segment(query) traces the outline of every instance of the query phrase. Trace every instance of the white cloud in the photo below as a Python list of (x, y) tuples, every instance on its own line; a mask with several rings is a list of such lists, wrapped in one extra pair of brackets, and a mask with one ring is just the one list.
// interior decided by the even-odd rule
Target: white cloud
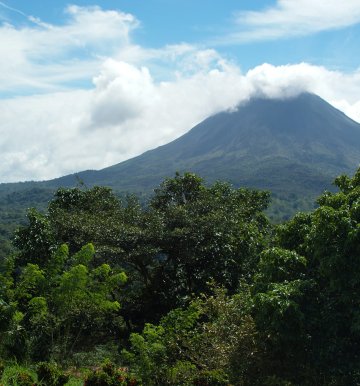
[(267, 97), (273, 97), (290, 96), (299, 92), (304, 91), (312, 92), (321, 96), (327, 100), (334, 100), (345, 99), (350, 103), (354, 103), (359, 99), (360, 83), (360, 69), (350, 73), (344, 73), (339, 71), (329, 70), (322, 66), (318, 66), (305, 63), (277, 66), (265, 63), (249, 71), (246, 76), (253, 86), (258, 94), (264, 93)]
[(322, 31), (347, 27), (356, 24), (360, 22), (360, 0), (348, 0), (344, 1), (332, 0), (277, 0), (275, 5), (260, 11), (247, 11), (238, 13), (236, 19), (238, 31), (224, 39), (230, 42), (239, 42), (259, 40), (269, 40), (283, 37), (302, 36)]
[[(76, 83), (81, 84), (85, 83), (88, 88), (91, 84), (90, 80), (99, 74), (104, 62), (109, 58), (140, 66), (144, 64), (151, 67), (156, 78), (172, 78), (174, 72), (178, 67), (183, 72), (196, 72), (200, 67), (205, 68), (218, 59), (218, 54), (213, 50), (206, 50), (199, 52), (195, 46), (184, 43), (166, 46), (160, 49), (144, 48), (131, 41), (131, 32), (139, 26), (139, 21), (132, 14), (111, 10), (103, 10), (97, 6), (89, 7), (82, 7), (71, 5), (66, 8), (65, 13), (67, 17), (64, 24), (58, 25), (45, 23), (16, 9), (11, 9), (25, 17), (30, 23), (17, 27), (6, 22), (0, 25), (0, 95), (26, 95), (36, 93), (64, 91), (72, 87)], [(192, 55), (197, 56), (197, 61), (187, 59)]]
[(124, 62), (117, 62), (109, 58), (104, 64), (100, 75), (94, 78), (94, 83), (96, 90), (92, 106), (90, 113), (92, 126), (95, 128), (118, 125), (129, 119), (140, 116), (151, 100), (155, 93), (153, 82), (148, 69), (144, 67), (139, 69)]
[(90, 94), (86, 91), (74, 91), (16, 98), (5, 100), (0, 100), (0, 114), (2, 118), (0, 142), (0, 157), (2, 165), (0, 173), (0, 181), (13, 181), (35, 179), (41, 179), (62, 174), (63, 170), (68, 171), (72, 169), (72, 163), (76, 162), (83, 166), (81, 159), (83, 151), (81, 137), (79, 131), (80, 123), (85, 119), (83, 114), (90, 102)]
[(278, 98), (292, 96), (304, 91), (311, 92), (317, 94), (342, 111), (355, 121), (360, 122), (360, 69), (351, 73), (345, 73), (338, 71), (327, 70), (325, 67), (312, 65), (304, 63), (293, 65), (275, 66), (268, 64), (264, 64), (253, 69), (247, 73), (246, 78), (252, 84), (254, 95), (264, 95), (271, 98)]
[(90, 79), (98, 71), (104, 56), (119, 55), (123, 50), (127, 51), (131, 45), (129, 34), (139, 24), (136, 18), (132, 15), (117, 11), (105, 11), (97, 7), (86, 7), (70, 6), (65, 10), (68, 17), (64, 25), (52, 25), (44, 23), (33, 17), (27, 17), (33, 24), (26, 26), (17, 27), (4, 22), (0, 27), (0, 92), (20, 92), (57, 90), (68, 82)]

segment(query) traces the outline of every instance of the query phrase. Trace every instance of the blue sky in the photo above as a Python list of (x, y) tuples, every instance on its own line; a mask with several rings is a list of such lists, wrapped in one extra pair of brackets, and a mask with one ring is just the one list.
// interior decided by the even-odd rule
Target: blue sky
[[(322, 0), (312, 1), (289, 1), (249, 0), (244, 1), (232, 0), (220, 1), (198, 0), (111, 0), (104, 1), (82, 0), (71, 2), (59, 0), (52, 2), (40, 0), (4, 0), (0, 9), (0, 15), (4, 21), (8, 21), (18, 27), (32, 24), (22, 15), (5, 7), (11, 7), (29, 16), (33, 16), (53, 25), (65, 24), (70, 20), (66, 10), (69, 4), (75, 4), (84, 7), (95, 6), (107, 10), (115, 10), (129, 13), (135, 16), (139, 24), (132, 34), (133, 42), (145, 48), (161, 48), (167, 45), (174, 45), (182, 43), (192, 44), (204, 48), (214, 48), (224, 56), (236, 62), (244, 71), (266, 62), (276, 65), (304, 62), (325, 66), (330, 69), (349, 71), (356, 70), (359, 66), (358, 55), (360, 51), (359, 45), (360, 31), (359, 15), (352, 17), (356, 7), (360, 10), (360, 1), (347, 1), (353, 4), (353, 8), (349, 7), (341, 19), (328, 24), (341, 6), (338, 2)], [(293, 19), (289, 26), (283, 24), (283, 32), (272, 39), (270, 32), (259, 38), (235, 38), (238, 33), (256, 30), (256, 25), (246, 22), (245, 15), (250, 12), (256, 12), (260, 15), (276, 9), (286, 18)], [(290, 10), (280, 4), (297, 3), (300, 10), (306, 7), (313, 8), (316, 2), (331, 6), (335, 4), (332, 12), (323, 19), (319, 18), (312, 21), (314, 27), (300, 28), (298, 32), (293, 34), (298, 24), (303, 25), (312, 19), (306, 15), (302, 18), (290, 16)], [(282, 21), (280, 17), (277, 27), (281, 29)]]
[(0, 112), (2, 119), (0, 142), (0, 182), (51, 178), (86, 169), (98, 169), (121, 161), (176, 138), (209, 115), (225, 109), (230, 109), (254, 96), (287, 97), (303, 91), (310, 91), (318, 94), (356, 120), (360, 120), (360, 0), (283, 0), (221, 1), (199, 0), (80, 0), (76, 1), (0, 0)]

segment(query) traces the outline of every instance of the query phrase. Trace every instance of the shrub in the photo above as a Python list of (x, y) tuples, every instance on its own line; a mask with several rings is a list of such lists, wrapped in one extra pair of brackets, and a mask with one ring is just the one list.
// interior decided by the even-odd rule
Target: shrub
[(0, 377), (1, 377), (4, 371), (5, 367), (4, 363), (0, 360)]
[(198, 373), (193, 382), (194, 386), (227, 386), (230, 384), (226, 375), (223, 371), (214, 370), (212, 371), (202, 371)]
[(274, 375), (273, 376), (269, 376), (267, 377), (261, 381), (262, 385), (267, 386), (290, 386), (294, 385), (290, 382), (286, 380), (280, 378)]
[(64, 374), (62, 370), (58, 366), (56, 363), (41, 362), (37, 364), (37, 372), (39, 381), (43, 384), (47, 386), (62, 386), (66, 384), (69, 380), (69, 376)]
[(85, 378), (84, 386), (136, 386), (141, 384), (135, 379), (131, 376), (123, 369), (119, 369), (110, 361), (105, 361), (102, 365), (100, 369), (95, 370)]
[(31, 370), (18, 365), (14, 365), (5, 368), (2, 375), (1, 380), (1, 385), (12, 386), (36, 386), (36, 375)]

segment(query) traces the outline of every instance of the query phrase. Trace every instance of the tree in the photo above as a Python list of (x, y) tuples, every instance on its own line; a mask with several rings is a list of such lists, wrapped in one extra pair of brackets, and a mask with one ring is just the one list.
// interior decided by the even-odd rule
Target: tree
[(26, 355), (30, 359), (37, 360), (56, 359), (61, 361), (72, 356), (76, 352), (90, 349), (100, 343), (114, 338), (114, 328), (119, 328), (119, 321), (117, 315), (120, 305), (115, 295), (126, 280), (126, 274), (115, 271), (107, 264), (93, 266), (93, 260), (95, 252), (93, 244), (87, 244), (78, 252), (71, 257), (65, 243), (49, 258), (46, 265), (41, 268), (36, 264), (29, 263), (19, 268), (21, 273), (13, 272), (14, 280), (5, 299), (7, 304), (11, 304), (12, 308), (8, 323), (4, 327), (2, 333), (5, 346), (10, 353), (23, 359)]
[(161, 263), (155, 273), (154, 283), (160, 286), (156, 288), (158, 301), (163, 301), (167, 310), (171, 306), (185, 304), (193, 293), (198, 294), (207, 290), (207, 283), (212, 280), (224, 286), (233, 293), (237, 287), (240, 279), (250, 280), (257, 264), (259, 252), (263, 249), (267, 242), (267, 238), (270, 227), (262, 211), (267, 207), (269, 200), (269, 194), (265, 192), (252, 191), (244, 189), (235, 189), (227, 183), (216, 183), (211, 186), (205, 186), (202, 180), (196, 175), (190, 173), (186, 173), (164, 181), (150, 202), (150, 207), (161, 219), (162, 229), (158, 244), (160, 248), (157, 258)]
[(254, 278), (252, 289), (254, 306), (253, 314), (260, 338), (265, 346), (264, 352), (262, 375), (265, 380), (267, 376), (277, 376), (276, 380), (293, 381), (302, 384), (305, 371), (305, 355), (308, 342), (308, 337), (306, 333), (306, 304), (308, 300), (308, 293), (312, 290), (313, 282), (306, 276), (307, 260), (295, 252), (276, 247), (263, 251), (258, 266), (258, 271)]
[(360, 168), (353, 177), (341, 176), (334, 181), (340, 191), (335, 193), (325, 192), (318, 200), (319, 208), (310, 214), (296, 216), (286, 224), (279, 227), (277, 234), (277, 242), (280, 247), (292, 250), (303, 256), (298, 258), (298, 264), (303, 258), (306, 263), (306, 269), (301, 269), (303, 277), (312, 284), (311, 288), (303, 299), (297, 303), (298, 309), (303, 315), (302, 328), (307, 338), (304, 353), (303, 366), (308, 368), (307, 372), (313, 374), (316, 384), (321, 379), (324, 384), (355, 384), (359, 382), (360, 317), (360, 177)]
[(42, 269), (50, 262), (54, 263), (53, 253), (63, 244), (67, 244), (70, 254), (74, 254), (84, 245), (90, 242), (94, 245), (96, 252), (90, 264), (95, 266), (105, 263), (119, 270), (126, 270), (129, 279), (122, 293), (123, 303), (123, 308), (121, 312), (130, 326), (130, 320), (136, 319), (145, 300), (142, 300), (142, 295), (147, 293), (146, 288), (149, 282), (150, 267), (154, 266), (154, 256), (158, 249), (152, 245), (152, 239), (156, 231), (156, 221), (143, 210), (135, 196), (129, 196), (121, 201), (109, 188), (99, 187), (88, 189), (59, 189), (50, 203), (46, 214), (42, 214), (33, 209), (28, 212), (28, 225), (20, 228), (15, 237), (15, 242), (19, 252), (15, 256), (15, 265), (22, 266), (30, 262), (37, 264)]
[(158, 325), (146, 324), (142, 333), (133, 333), (130, 338), (131, 350), (123, 350), (123, 355), (129, 366), (131, 371), (147, 385), (223, 385), (234, 384), (238, 385), (251, 384), (252, 372), (256, 366), (258, 346), (255, 324), (250, 314), (251, 304), (250, 292), (248, 286), (244, 286), (238, 295), (228, 296), (225, 290), (217, 287), (213, 288), (214, 294), (195, 299), (184, 309), (176, 309), (171, 311), (163, 317)]
[(268, 206), (269, 193), (233, 188), (230, 184), (219, 183), (207, 187), (199, 176), (189, 173), (165, 180), (155, 192), (147, 206), (141, 206), (136, 198), (131, 195), (122, 201), (107, 188), (96, 187), (89, 189), (60, 189), (50, 203), (47, 215), (42, 215), (35, 211), (29, 212), (29, 225), (17, 232), (16, 241), (19, 252), (16, 257), (16, 264), (23, 265), (29, 262), (38, 264), (40, 269), (44, 268), (54, 252), (61, 244), (67, 243), (71, 255), (86, 243), (92, 242), (97, 250), (93, 261), (97, 264), (105, 263), (127, 272), (128, 281), (123, 291), (122, 313), (130, 329), (137, 326), (143, 326), (145, 314), (149, 321), (156, 321), (173, 307), (187, 304), (193, 296), (207, 290), (207, 282), (214, 280), (234, 292), (241, 278), (249, 281), (256, 268), (259, 253), (266, 244), (270, 227), (262, 211)]

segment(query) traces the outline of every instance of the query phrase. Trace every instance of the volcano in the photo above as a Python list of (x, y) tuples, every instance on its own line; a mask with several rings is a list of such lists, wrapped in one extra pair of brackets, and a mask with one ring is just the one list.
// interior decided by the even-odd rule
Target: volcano
[[(331, 183), (338, 174), (353, 174), (359, 166), (360, 156), (360, 124), (351, 119), (318, 96), (308, 93), (303, 93), (292, 98), (278, 99), (254, 98), (232, 111), (225, 111), (207, 118), (178, 139), (131, 159), (98, 171), (90, 170), (44, 182), (35, 183), (37, 187), (51, 188), (76, 186), (81, 179), (87, 186), (100, 185), (108, 186), (121, 193), (130, 192), (148, 195), (166, 177), (172, 177), (177, 172), (191, 171), (198, 174), (210, 183), (216, 180), (227, 181), (237, 187), (244, 187), (268, 190), (272, 192), (275, 204), (288, 203), (281, 210), (289, 215), (298, 210), (308, 210), (309, 206), (324, 189), (331, 189)], [(21, 185), (22, 189), (26, 188), (26, 183)], [(15, 190), (18, 184), (11, 184)]]
[[(291, 194), (316, 195), (329, 186), (331, 181), (339, 174), (348, 173), (352, 174), (360, 164), (360, 125), (316, 95), (304, 93), (295, 97), (286, 99), (253, 99), (233, 111), (221, 112), (206, 119), (178, 139), (126, 161), (98, 171), (85, 171), (76, 175), (88, 185), (106, 185), (123, 191), (140, 192), (152, 190), (164, 177), (173, 176), (176, 171), (182, 172), (189, 171), (197, 173), (208, 181), (225, 180), (235, 185), (269, 190), (278, 195)], [(73, 175), (50, 181), (56, 185), (72, 185), (75, 179)]]

